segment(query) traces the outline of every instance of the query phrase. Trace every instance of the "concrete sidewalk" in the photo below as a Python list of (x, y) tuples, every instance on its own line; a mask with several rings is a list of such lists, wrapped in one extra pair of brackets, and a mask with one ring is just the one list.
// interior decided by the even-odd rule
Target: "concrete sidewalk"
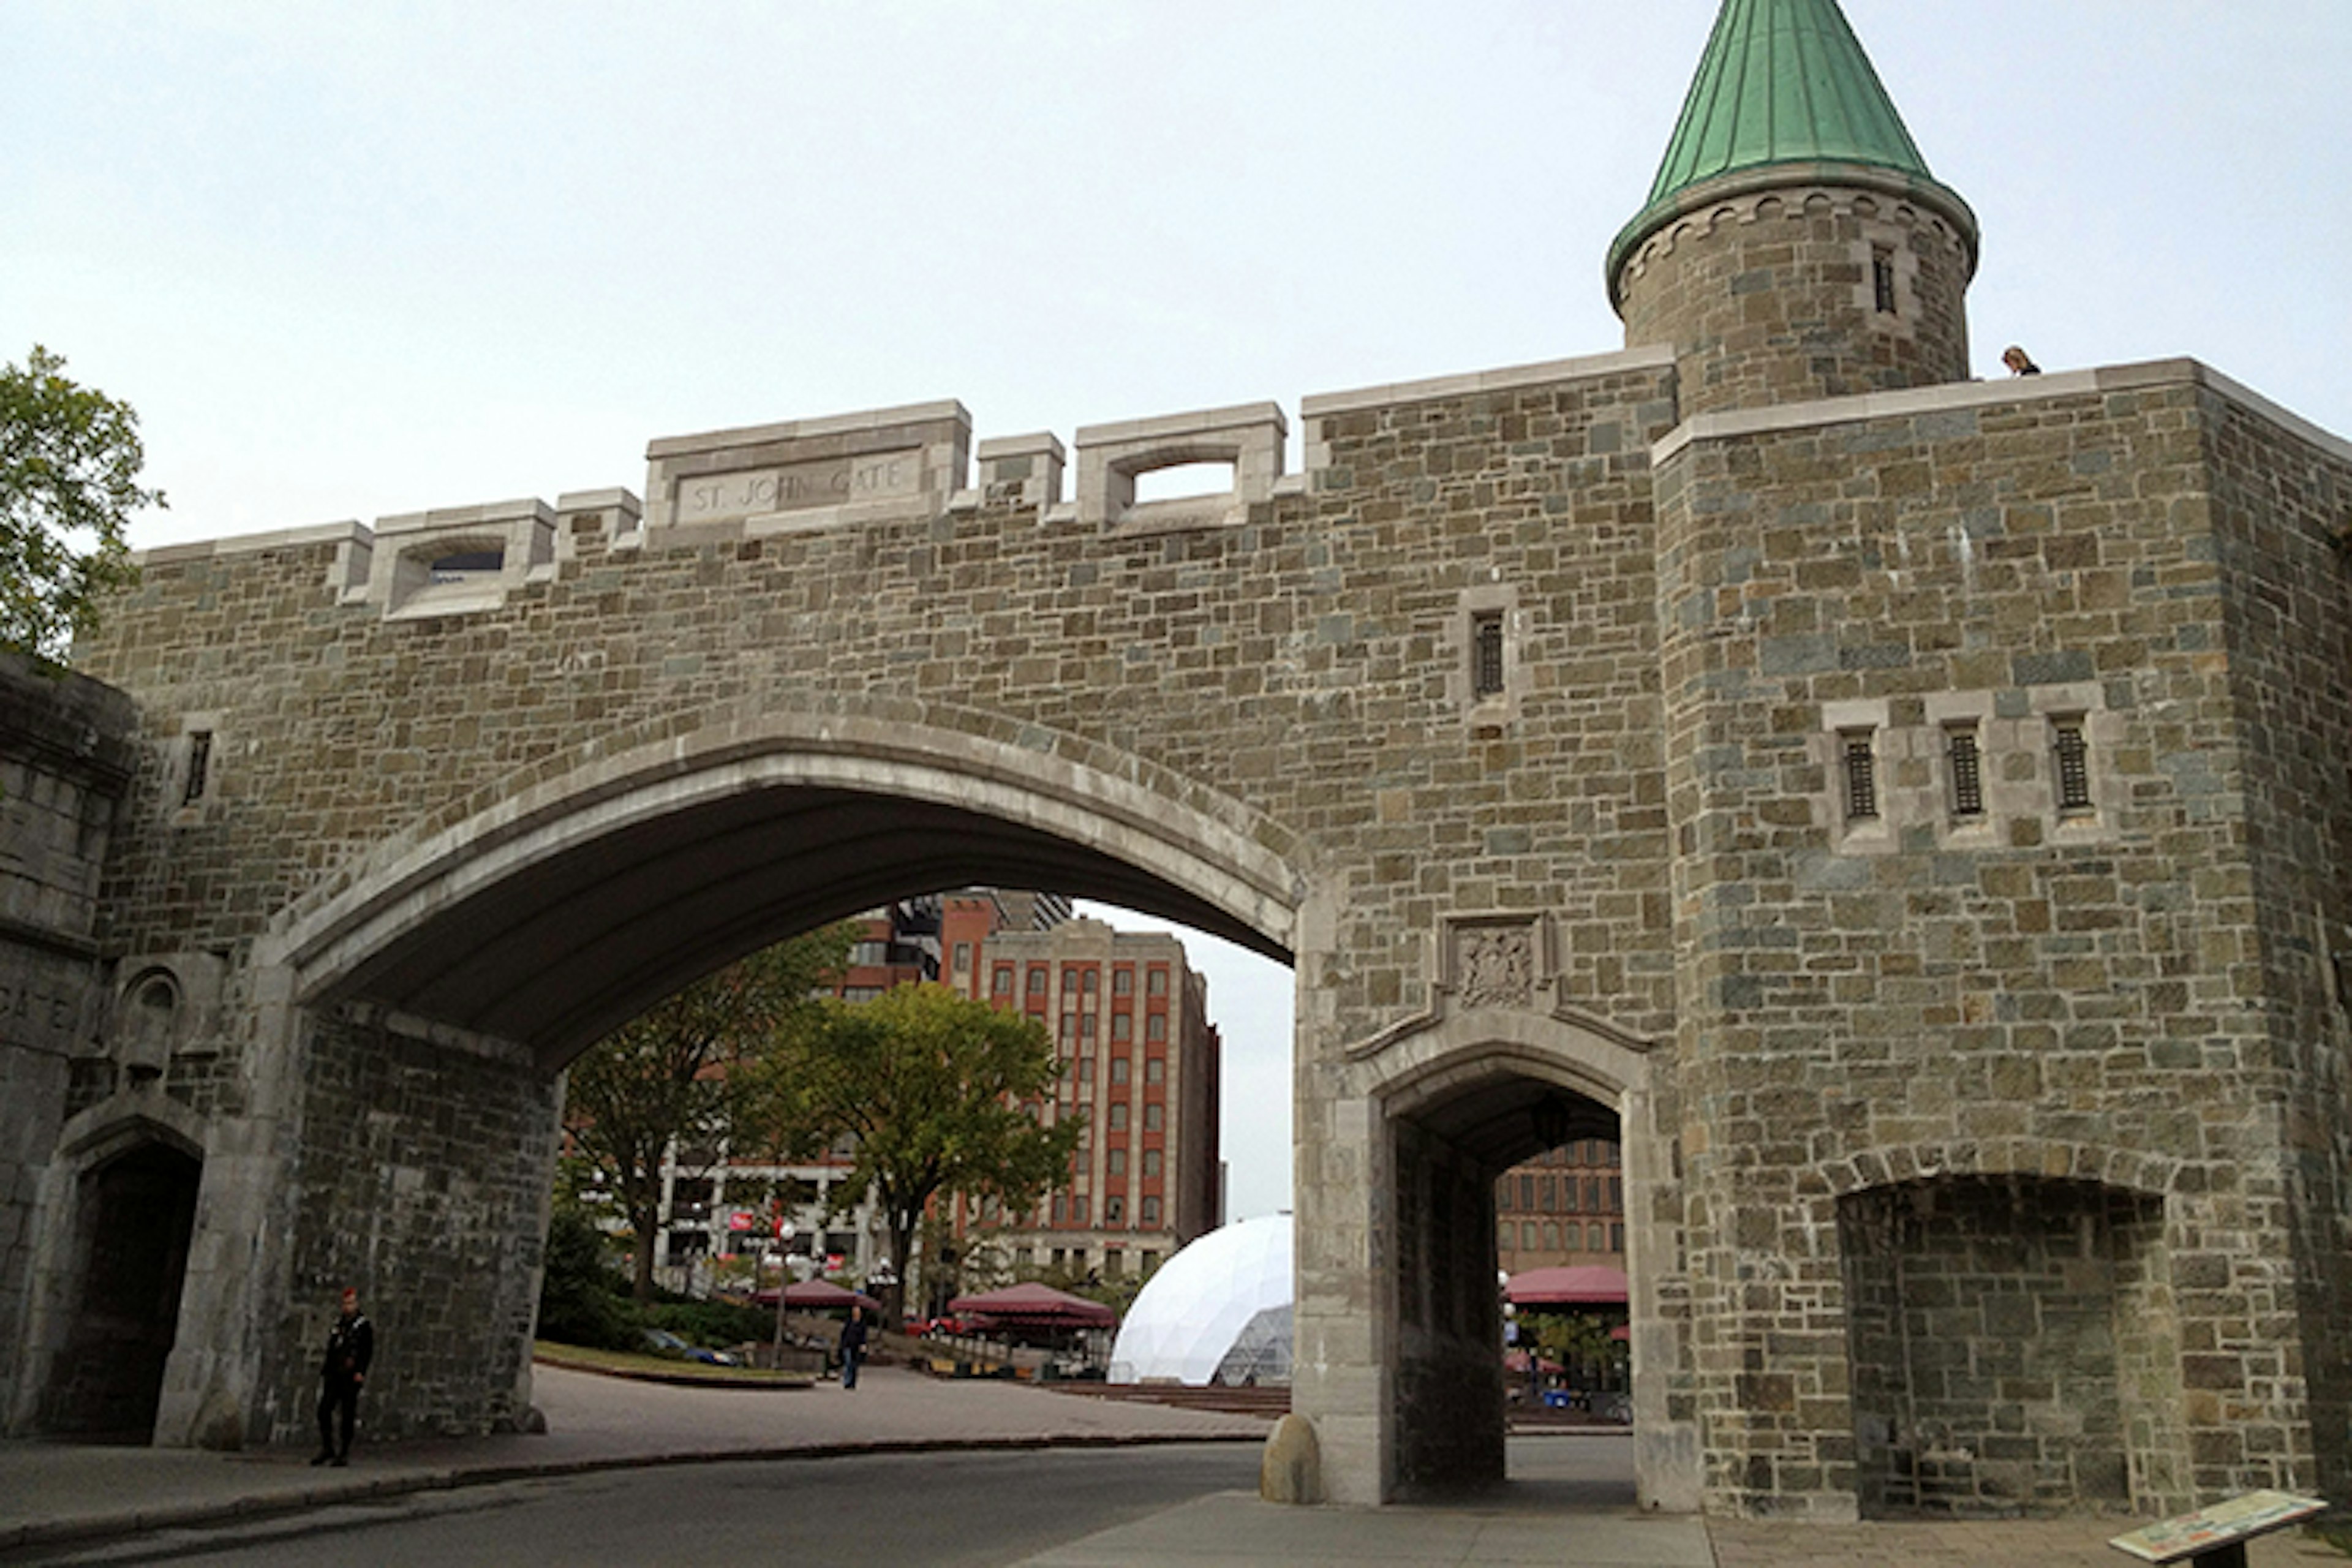
[[(961, 1448), (1262, 1440), (1267, 1420), (1054, 1394), (1033, 1386), (985, 1381), (943, 1382), (890, 1368), (869, 1368), (854, 1393), (829, 1383), (811, 1388), (670, 1387), (541, 1366), (535, 1375), (548, 1435), (358, 1447), (349, 1469), (311, 1468), (302, 1449), (248, 1455), (37, 1444), (0, 1444), (0, 1553), (102, 1542), (163, 1529), (268, 1517), (350, 1502), (535, 1477), (712, 1460)], [(1475, 1501), (1372, 1509), (1277, 1509), (1246, 1493), (1218, 1494), (1064, 1546), (1034, 1560), (1044, 1568), (1123, 1564), (1572, 1563), (1592, 1568), (1963, 1568), (2031, 1563), (2039, 1568), (2117, 1568), (2130, 1561), (2104, 1544), (2130, 1522), (2099, 1520), (1835, 1526), (1640, 1515), (1633, 1507), (1630, 1441), (1621, 1434), (1513, 1438), (1510, 1485)], [(2347, 1559), (2291, 1534), (2253, 1543), (2253, 1568), (2342, 1568)]]

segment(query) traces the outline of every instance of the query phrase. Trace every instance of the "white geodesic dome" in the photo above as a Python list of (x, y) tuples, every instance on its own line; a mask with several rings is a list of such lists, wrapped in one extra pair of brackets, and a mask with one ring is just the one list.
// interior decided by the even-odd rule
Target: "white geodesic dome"
[(1175, 1254), (1144, 1286), (1126, 1315), (1111, 1352), (1108, 1382), (1171, 1381), (1192, 1385), (1243, 1383), (1287, 1384), (1291, 1372), (1293, 1278), (1293, 1225), (1287, 1213), (1234, 1223), (1200, 1237)]

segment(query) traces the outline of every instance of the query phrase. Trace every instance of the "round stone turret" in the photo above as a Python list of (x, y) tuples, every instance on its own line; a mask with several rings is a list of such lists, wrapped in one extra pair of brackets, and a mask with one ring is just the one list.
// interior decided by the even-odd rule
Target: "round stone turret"
[(1969, 374), (1964, 296), (1978, 259), (1978, 225), (1965, 201), (1933, 178), (1834, 0), (1726, 0), (1647, 204), (1612, 243), (1607, 266), (1612, 301), (1625, 322), (1628, 347), (1667, 343), (1677, 352), (1682, 415), (1759, 406), (1967, 379)]

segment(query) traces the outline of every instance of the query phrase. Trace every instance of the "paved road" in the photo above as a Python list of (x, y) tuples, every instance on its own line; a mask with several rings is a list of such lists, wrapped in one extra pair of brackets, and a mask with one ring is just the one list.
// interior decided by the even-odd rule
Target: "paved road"
[(632, 1567), (684, 1563), (999, 1565), (1020, 1563), (1101, 1531), (1132, 1524), (1208, 1494), (1255, 1490), (1259, 1447), (1238, 1443), (1138, 1450), (884, 1455), (826, 1459), (725, 1463), (521, 1482), (331, 1508), (274, 1521), (174, 1531), (45, 1561), (91, 1565), (163, 1562), (261, 1568), (420, 1564), (461, 1568), (524, 1563)]

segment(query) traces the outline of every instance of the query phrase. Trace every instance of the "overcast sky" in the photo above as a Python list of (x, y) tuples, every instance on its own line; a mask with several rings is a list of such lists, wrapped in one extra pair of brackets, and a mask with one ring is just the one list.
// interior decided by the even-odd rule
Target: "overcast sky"
[[(1270, 399), (1295, 414), (1302, 395), (1606, 351), (1622, 344), (1600, 278), (1606, 244), (1643, 199), (1714, 14), (1716, 0), (1182, 0), (601, 3), (5, 0), (0, 65), (0, 357), (17, 363), (36, 341), (68, 357), (70, 374), (136, 405), (168, 510), (140, 521), (140, 546), (615, 485), (642, 490), (644, 445), (659, 437), (955, 396), (984, 438)], [(2050, 370), (2190, 354), (2336, 432), (2352, 434), (2352, 5), (2344, 0), (1847, 0), (1846, 10), (1932, 167), (1980, 216), (1984, 259), (1970, 299), (1978, 373), (2015, 340)], [(1227, 1142), (1236, 1215), (1287, 1203), (1287, 982), (1212, 976), (1228, 1047)]]

